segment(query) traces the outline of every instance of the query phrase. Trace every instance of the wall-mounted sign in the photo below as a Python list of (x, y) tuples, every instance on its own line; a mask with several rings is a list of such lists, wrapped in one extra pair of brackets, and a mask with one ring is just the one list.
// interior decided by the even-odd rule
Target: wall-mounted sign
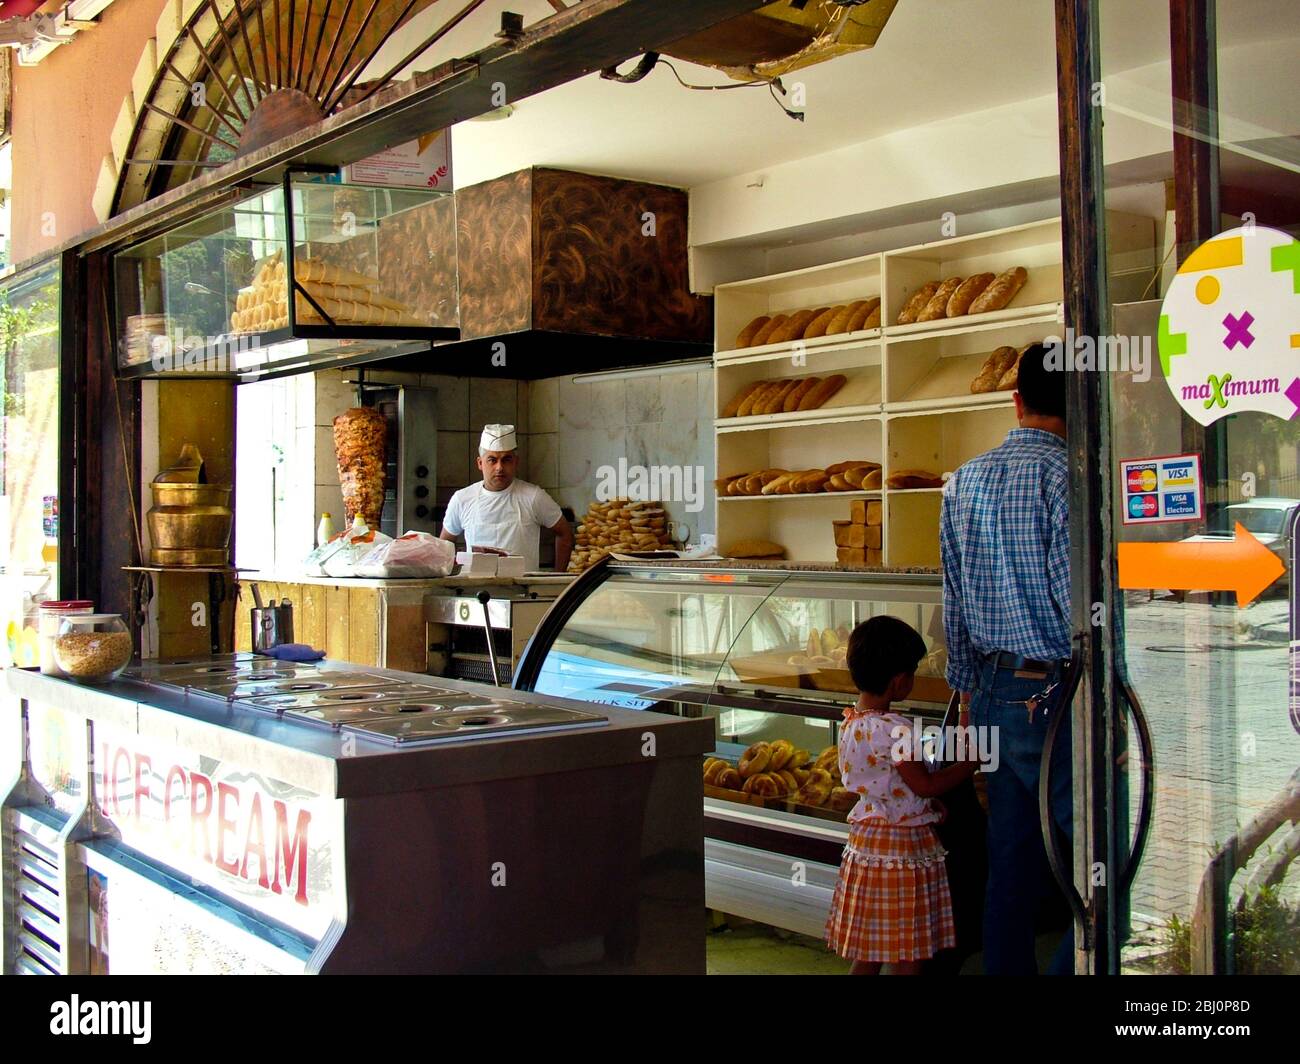
[(407, 187), (450, 191), (452, 187), (452, 166), (450, 137), (445, 130), (422, 136), (418, 139), (401, 144), (344, 167), (342, 177), (343, 183), (392, 187)]
[(1280, 230), (1254, 225), (1228, 231), (1202, 244), (1183, 262), (1163, 301), (1158, 333), (1158, 349), (1162, 370), (1176, 400), (1195, 421), (1205, 426), (1229, 414), (1255, 410), (1288, 420), (1300, 413), (1300, 242)]
[(1200, 456), (1194, 454), (1123, 460), (1119, 463), (1122, 488), (1123, 520), (1124, 524), (1145, 524), (1196, 520), (1202, 518), (1203, 508)]

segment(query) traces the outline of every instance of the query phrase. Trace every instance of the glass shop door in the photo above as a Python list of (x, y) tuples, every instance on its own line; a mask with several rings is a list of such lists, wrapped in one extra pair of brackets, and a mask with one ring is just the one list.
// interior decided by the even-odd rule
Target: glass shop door
[(1300, 699), (1295, 564), (1300, 498), (1300, 144), (1294, 101), (1300, 96), (1300, 8), (1282, 0), (1098, 0), (1106, 212), (1113, 212), (1107, 261), (1109, 334), (1094, 342), (1095, 368), (1109, 379), (1109, 446), (1101, 448), (1110, 485), (1116, 586), (1095, 596), (1109, 604), (1115, 651), (1114, 685), (1107, 714), (1113, 764), (1076, 787), (1076, 802), (1103, 791), (1106, 825), (1119, 865), (1111, 877), (1097, 970), (1127, 973), (1300, 973)]

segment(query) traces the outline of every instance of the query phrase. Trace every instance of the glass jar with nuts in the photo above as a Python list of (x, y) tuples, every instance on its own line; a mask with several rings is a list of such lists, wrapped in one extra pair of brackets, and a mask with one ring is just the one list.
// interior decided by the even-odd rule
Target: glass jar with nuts
[(91, 683), (107, 683), (117, 678), (129, 662), (134, 651), (130, 632), (119, 614), (87, 614), (68, 616), (61, 621), (54, 642), (54, 657), (59, 667), (73, 680)]

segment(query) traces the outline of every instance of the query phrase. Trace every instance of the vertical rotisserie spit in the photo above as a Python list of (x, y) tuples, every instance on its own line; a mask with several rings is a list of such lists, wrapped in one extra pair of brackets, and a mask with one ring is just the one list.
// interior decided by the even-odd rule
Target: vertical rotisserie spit
[(384, 500), (386, 425), (383, 415), (373, 408), (356, 407), (339, 414), (333, 421), (334, 445), (347, 522), (351, 524), (356, 514), (360, 513), (369, 528), (379, 529)]

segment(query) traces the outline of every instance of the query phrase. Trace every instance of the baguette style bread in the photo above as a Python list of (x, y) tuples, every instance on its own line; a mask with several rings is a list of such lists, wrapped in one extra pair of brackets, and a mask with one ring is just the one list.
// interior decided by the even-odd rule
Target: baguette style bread
[(946, 317), (955, 317), (967, 314), (972, 303), (995, 279), (995, 275), (990, 272), (975, 275), (966, 279), (953, 293), (947, 304)]
[(837, 305), (825, 311), (810, 322), (803, 334), (803, 339), (809, 339), (824, 336), (830, 323), (840, 312), (845, 309), (844, 305)]
[(909, 299), (900, 312), (895, 324), (901, 325), (910, 324), (916, 321), (919, 314), (925, 307), (940, 287), (940, 282), (932, 281), (921, 286)]
[(858, 466), (871, 467), (879, 465), (868, 460), (846, 460), (826, 467), (825, 471), (830, 475), (842, 474), (851, 469)]
[(848, 304), (830, 321), (824, 335), (835, 335), (847, 331), (849, 323), (853, 316), (866, 301), (861, 299)]
[(866, 318), (861, 327), (864, 329), (871, 329), (880, 327), (882, 319), (882, 305), (878, 302), (877, 305)]
[(802, 337), (804, 331), (816, 315), (826, 308), (818, 308), (818, 310), (800, 310), (791, 315), (781, 326), (769, 333), (765, 343), (785, 343)]
[(774, 331), (782, 326), (789, 319), (783, 314), (777, 314), (758, 330), (753, 338), (751, 346), (761, 346), (770, 342), (769, 338)]
[(739, 494), (748, 495), (756, 495), (760, 493), (763, 486), (762, 473), (755, 473), (745, 477)]
[(795, 478), (791, 483), (793, 494), (800, 494), (821, 492), (831, 478), (824, 470), (808, 470)]
[(782, 412), (785, 399), (803, 382), (801, 378), (776, 381), (777, 387), (760, 401), (755, 404), (753, 413), (768, 415)]
[(751, 321), (738, 335), (736, 339), (735, 348), (739, 349), (751, 346), (755, 337), (759, 332), (771, 319), (768, 315), (760, 315)]
[(758, 389), (764, 386), (765, 381), (755, 381), (745, 386), (737, 392), (724, 408), (719, 417), (729, 418), (737, 415), (744, 400), (751, 395)]
[(1002, 367), (1008, 364), (1008, 355), (1013, 360), (1016, 354), (1016, 348), (1004, 346), (996, 349), (987, 357), (976, 377), (972, 381), (970, 387), (972, 393), (978, 394), (991, 392), (996, 389), (998, 381), (1005, 370)]
[(973, 301), (968, 312), (973, 314), (1000, 310), (1009, 305), (1028, 280), (1027, 270), (1020, 265), (1001, 274)]
[(910, 469), (903, 469), (890, 474), (887, 481), (888, 486), (893, 489), (933, 488), (942, 486), (942, 477), (926, 470)]
[(879, 467), (868, 472), (863, 478), (862, 482), (859, 486), (860, 490), (877, 490), (881, 488), (883, 471)]
[(855, 486), (842, 474), (836, 474), (831, 476), (825, 486), (825, 490), (830, 491), (849, 491), (856, 490)]
[(755, 407), (776, 387), (776, 382), (770, 381), (761, 381), (759, 387), (748, 394), (739, 405), (736, 416), (743, 417), (749, 416), (756, 412)]
[(762, 487), (761, 494), (766, 495), (771, 495), (788, 493), (787, 485), (800, 475), (800, 472), (788, 472), (780, 475), (769, 482)]
[(805, 411), (819, 409), (841, 389), (847, 381), (847, 377), (841, 374), (833, 374), (820, 382), (813, 388), (806, 392), (798, 407), (798, 411)]
[(952, 277), (945, 280), (939, 287), (924, 308), (917, 314), (916, 322), (922, 322), (941, 319), (947, 316), (947, 306), (952, 296), (964, 281), (962, 277)]
[(881, 301), (879, 297), (874, 297), (862, 302), (858, 309), (850, 317), (846, 331), (853, 332), (863, 329), (870, 315), (878, 310)]
[(879, 473), (881, 466), (877, 463), (865, 463), (848, 468), (842, 476), (857, 490), (863, 490), (866, 479), (873, 473)]
[(821, 377), (808, 377), (799, 382), (797, 387), (787, 394), (783, 403), (782, 412), (788, 413), (797, 411), (804, 396), (821, 382)]

